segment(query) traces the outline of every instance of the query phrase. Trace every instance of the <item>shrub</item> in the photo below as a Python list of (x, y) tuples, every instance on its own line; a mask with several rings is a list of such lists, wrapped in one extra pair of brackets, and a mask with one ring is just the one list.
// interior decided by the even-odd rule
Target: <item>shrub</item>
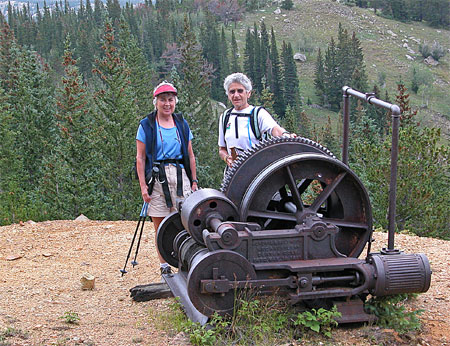
[(67, 311), (69, 312), (66, 312), (61, 316), (59, 318), (64, 320), (65, 323), (72, 324), (78, 324), (80, 319), (77, 313), (75, 312)]
[(419, 52), (421, 53), (422, 57), (426, 58), (430, 56), (432, 56), (434, 60), (439, 61), (439, 59), (445, 56), (446, 52), (444, 48), (439, 42), (436, 41), (435, 40), (431, 46), (429, 43), (425, 42), (424, 43), (419, 45)]
[(328, 337), (331, 337), (331, 328), (338, 325), (336, 318), (340, 317), (343, 315), (338, 311), (335, 305), (331, 310), (327, 310), (323, 308), (315, 309), (314, 308), (310, 311), (306, 311), (297, 315), (297, 318), (294, 322), (295, 325), (299, 325), (312, 330), (317, 333), (321, 333)]
[(377, 324), (386, 328), (391, 328), (395, 330), (400, 334), (404, 334), (411, 331), (420, 329), (421, 323), (418, 317), (424, 310), (407, 311), (404, 304), (411, 296), (407, 294), (400, 294), (398, 295), (372, 298), (367, 301), (365, 306), (369, 313), (375, 314), (378, 318)]

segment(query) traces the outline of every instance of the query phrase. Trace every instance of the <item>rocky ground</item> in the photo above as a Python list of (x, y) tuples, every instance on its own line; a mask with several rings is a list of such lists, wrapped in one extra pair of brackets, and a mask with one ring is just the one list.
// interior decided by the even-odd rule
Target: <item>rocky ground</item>
[[(88, 221), (50, 221), (39, 223), (29, 222), (0, 227), (0, 345), (173, 345), (188, 344), (185, 338), (158, 327), (150, 316), (154, 316), (156, 312), (167, 311), (168, 299), (136, 303), (129, 297), (129, 289), (137, 285), (160, 281), (158, 263), (154, 248), (154, 229), (150, 223), (146, 224), (137, 266), (133, 268), (128, 264), (128, 273), (122, 277), (119, 271), (123, 266), (136, 225), (134, 221)], [(408, 253), (424, 252), (428, 257), (433, 271), (431, 289), (410, 303), (411, 307), (425, 309), (421, 316), (423, 327), (421, 334), (408, 339), (400, 338), (395, 331), (371, 327), (353, 327), (339, 328), (325, 344), (338, 345), (404, 344), (437, 345), (450, 345), (450, 303), (449, 288), (450, 242), (400, 234), (396, 238), (396, 246)], [(82, 291), (81, 279), (86, 273), (95, 277), (95, 289)], [(373, 250), (378, 250), (386, 245), (386, 234), (376, 232)], [(79, 318), (79, 324), (68, 324), (67, 320), (74, 316)]]

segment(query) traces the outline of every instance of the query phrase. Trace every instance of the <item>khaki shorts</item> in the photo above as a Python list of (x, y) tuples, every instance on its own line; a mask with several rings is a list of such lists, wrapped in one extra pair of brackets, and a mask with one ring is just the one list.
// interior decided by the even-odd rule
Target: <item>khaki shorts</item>
[[(165, 166), (165, 170), (173, 205), (172, 209), (167, 207), (166, 202), (161, 183), (157, 181), (155, 182), (151, 196), (151, 200), (149, 204), (148, 211), (148, 216), (157, 217), (165, 217), (171, 212), (176, 210), (176, 198), (183, 199), (183, 197), (178, 197), (176, 193), (177, 191), (177, 179), (176, 166), (171, 164)], [(189, 179), (186, 174), (184, 167), (182, 170), (183, 190), (183, 196), (186, 197), (191, 193), (191, 187)]]

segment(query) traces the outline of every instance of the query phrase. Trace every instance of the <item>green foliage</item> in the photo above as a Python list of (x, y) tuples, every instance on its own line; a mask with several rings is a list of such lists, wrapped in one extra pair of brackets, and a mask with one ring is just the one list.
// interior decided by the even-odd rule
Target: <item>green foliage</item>
[(139, 203), (137, 185), (131, 181), (130, 171), (133, 166), (135, 154), (135, 138), (137, 125), (140, 115), (136, 100), (136, 93), (130, 83), (130, 67), (116, 46), (115, 30), (110, 21), (106, 19), (104, 35), (102, 39), (104, 55), (96, 59), (94, 73), (96, 77), (97, 90), (94, 96), (95, 106), (96, 124), (101, 140), (96, 149), (103, 159), (101, 170), (103, 179), (102, 184), (107, 197), (103, 202), (103, 214), (110, 219), (132, 218), (131, 209)]
[(339, 325), (335, 319), (340, 317), (343, 315), (338, 311), (335, 305), (331, 310), (327, 310), (323, 308), (315, 309), (314, 308), (310, 311), (306, 311), (298, 314), (296, 319), (293, 324), (303, 326), (307, 329), (310, 329), (317, 333), (321, 333), (327, 337), (331, 337), (331, 327)]
[(65, 323), (70, 324), (79, 324), (80, 318), (76, 312), (68, 311), (58, 318), (64, 320)]
[(183, 43), (181, 50), (182, 83), (179, 86), (179, 97), (180, 101), (177, 107), (177, 111), (182, 111), (188, 122), (194, 137), (192, 144), (197, 164), (197, 173), (201, 186), (215, 187), (218, 188), (222, 179), (220, 159), (215, 148), (217, 148), (217, 140), (215, 136), (211, 136), (211, 133), (218, 134), (218, 112), (214, 111), (208, 96), (211, 85), (209, 76), (211, 72), (206, 62), (202, 56), (195, 34), (192, 30), (186, 15), (184, 24)]
[(236, 297), (235, 309), (232, 317), (222, 317), (215, 313), (206, 325), (202, 326), (187, 319), (178, 301), (170, 305), (170, 314), (157, 323), (165, 328), (174, 328), (177, 333), (182, 331), (188, 335), (191, 343), (195, 345), (233, 345), (237, 343), (241, 345), (257, 345), (266, 346), (285, 343), (302, 336), (302, 331), (312, 330), (330, 338), (332, 327), (337, 325), (335, 318), (341, 316), (334, 306), (332, 310), (320, 309), (297, 313), (293, 307), (273, 296), (266, 296), (262, 298), (240, 293)]
[(430, 43), (426, 42), (422, 43), (424, 44), (419, 44), (419, 52), (421, 53), (422, 57), (426, 58), (430, 56), (432, 56), (434, 60), (438, 61), (443, 57), (446, 55), (446, 51), (444, 47), (438, 42), (436, 41), (435, 40), (431, 46)]
[(28, 333), (14, 327), (8, 327), (1, 331), (0, 332), (0, 346), (7, 346), (12, 345), (8, 340), (7, 342), (7, 338), (14, 337), (20, 338), (24, 340), (25, 340), (29, 338), (29, 334)]
[[(415, 113), (409, 107), (408, 99), (409, 95), (405, 93), (404, 87), (400, 87), (397, 98), (400, 106), (403, 111), (399, 136), (399, 153), (397, 183), (397, 197), (396, 220), (398, 229), (411, 229), (416, 235), (440, 237), (448, 240), (450, 225), (447, 215), (444, 211), (450, 203), (449, 158), (448, 146), (439, 144), (441, 136), (439, 129), (431, 128), (420, 128), (414, 120)], [(386, 212), (388, 205), (390, 174), (390, 154), (391, 140), (390, 135), (384, 138), (377, 137), (371, 124), (365, 120), (366, 126), (362, 121), (360, 129), (355, 131), (352, 141), (351, 158), (351, 166), (363, 181), (368, 190), (372, 202), (375, 225), (387, 228)]]
[(419, 317), (423, 310), (417, 310), (409, 311), (405, 308), (404, 303), (411, 298), (408, 294), (401, 294), (399, 295), (380, 297), (372, 297), (366, 302), (365, 307), (368, 312), (377, 316), (378, 318), (377, 324), (385, 328), (390, 328), (395, 330), (401, 334), (404, 334), (410, 331), (421, 329), (421, 322)]
[(297, 111), (300, 106), (301, 102), (299, 92), (299, 81), (297, 72), (297, 68), (295, 62), (293, 58), (293, 52), (291, 44), (283, 41), (282, 50), (282, 54), (283, 82), (284, 98), (286, 102), (287, 106), (291, 106)]
[[(150, 1), (135, 7), (129, 4), (122, 8), (112, 0), (105, 5), (99, 0), (95, 0), (94, 6), (87, 2), (75, 10), (68, 3), (45, 6), (33, 16), (27, 7), (13, 9), (11, 5), (7, 21), (0, 18), (0, 104), (0, 139), (0, 224), (8, 224), (31, 218), (36, 221), (59, 218), (71, 218), (82, 212), (92, 218), (132, 218), (141, 202), (137, 184), (131, 181), (129, 173), (135, 154), (135, 135), (138, 121), (153, 108), (150, 97), (153, 86), (163, 78), (169, 78), (163, 53), (172, 52), (170, 66), (178, 75), (176, 84), (182, 97), (176, 111), (184, 111), (195, 135), (194, 144), (202, 186), (219, 187), (223, 165), (218, 159), (216, 137), (218, 112), (204, 108), (213, 92), (212, 81), (220, 98), (224, 98), (221, 73), (240, 71), (243, 59), (246, 24), (242, 22), (231, 28), (227, 24), (241, 17), (243, 9), (237, 2), (229, 2), (234, 8), (227, 14), (213, 13), (212, 17), (206, 14), (205, 6), (193, 13), (192, 2), (158, 1), (157, 9)], [(417, 156), (409, 156), (412, 164), (401, 169), (413, 182), (400, 187), (400, 227), (408, 227), (423, 235), (439, 234), (448, 237), (445, 205), (448, 201), (448, 148), (432, 143), (446, 143), (447, 138), (435, 132), (425, 133), (423, 139), (418, 129), (402, 133), (409, 138), (405, 151), (418, 145), (430, 145), (429, 153), (424, 150)], [(286, 105), (300, 93), (286, 83), (296, 74), (302, 81), (300, 88), (308, 100), (313, 97), (310, 68), (292, 73), (287, 65), (288, 49), (293, 36), (280, 31), (280, 24), (269, 17), (257, 27), (254, 15), (249, 15), (249, 35), (252, 41), (255, 82), (254, 97), (270, 110), (281, 93)], [(326, 80), (324, 74), (326, 49), (323, 42), (333, 35), (335, 28), (334, 23), (324, 30), (296, 30), (294, 43), (301, 51), (312, 54), (320, 47), (322, 73), (317, 73), (319, 102), (337, 109), (342, 97), (340, 89), (344, 74), (353, 88), (365, 85), (365, 66), (358, 63), (362, 56), (359, 42), (340, 28), (334, 43), (334, 59), (328, 76), (336, 79)], [(385, 215), (389, 160), (389, 114), (366, 107), (357, 111), (353, 101), (351, 114), (357, 114), (354, 124), (369, 143), (360, 138), (355, 139), (355, 146), (373, 161), (356, 162), (356, 169), (369, 188), (378, 224), (385, 222)], [(421, 120), (427, 121), (431, 111), (446, 115), (445, 88), (437, 87), (430, 76), (446, 81), (446, 48), (439, 44), (444, 34), (425, 29), (418, 37), (428, 48), (428, 54), (441, 60), (441, 64), (432, 69), (416, 63), (408, 80), (412, 85), (414, 103), (420, 102), (424, 109)], [(413, 8), (410, 1), (395, 0), (387, 11), (393, 17), (406, 14), (399, 4), (406, 4), (406, 13), (411, 18), (435, 26), (448, 26), (448, 0), (434, 0)], [(184, 41), (184, 15), (189, 12), (190, 31), (198, 34), (201, 25), (211, 18), (208, 45), (197, 46), (203, 60), (192, 74), (185, 73), (180, 61)], [(327, 121), (328, 111), (311, 109), (311, 114), (301, 113), (300, 134), (324, 142), (324, 136), (332, 142)], [(389, 85), (398, 74), (393, 66), (375, 61), (371, 56), (369, 71), (379, 76), (377, 95), (387, 95)], [(266, 23), (286, 42), (281, 48), (280, 69), (275, 71), (282, 86), (275, 92), (272, 64), (273, 47)], [(270, 2), (253, 0), (244, 3), (251, 10), (261, 9)], [(105, 21), (112, 27), (112, 44), (105, 41)], [(356, 68), (352, 70), (338, 65), (343, 56)], [(389, 6), (388, 0), (372, 4), (379, 9)], [(312, 9), (302, 5), (302, 10), (289, 15), (303, 15)], [(70, 51), (72, 62), (68, 65), (61, 64)], [(68, 31), (72, 34), (68, 47), (63, 41)], [(422, 222), (417, 213), (419, 203), (423, 203)], [(425, 167), (431, 162), (430, 173), (417, 166), (422, 162)], [(205, 86), (198, 88), (197, 77), (206, 81)], [(368, 28), (363, 25), (360, 37), (366, 37)], [(356, 1), (357, 6), (366, 7), (368, 1)], [(409, 198), (407, 186), (411, 187), (414, 197)], [(304, 16), (305, 26), (314, 28)], [(222, 31), (217, 30), (220, 20), (223, 24)], [(410, 210), (415, 197), (418, 202)], [(335, 87), (335, 95), (328, 91)], [(422, 187), (422, 194), (414, 192)], [(232, 48), (227, 53), (229, 40)], [(186, 87), (186, 98), (181, 94)], [(379, 134), (372, 132), (374, 125)], [(331, 6), (342, 6), (335, 2)]]
[(300, 114), (293, 109), (289, 104), (286, 109), (285, 117), (284, 118), (282, 122), (283, 127), (289, 132), (294, 133), (298, 133), (300, 129), (300, 123), (301, 117), (300, 119)]
[(323, 60), (320, 50), (317, 59), (315, 69), (315, 79), (314, 81), (316, 93), (320, 98), (323, 104), (327, 106), (329, 105), (332, 110), (339, 110), (342, 98), (342, 92), (341, 88), (346, 85), (350, 85), (357, 90), (367, 90), (367, 79), (364, 62), (364, 58), (360, 42), (355, 33), (350, 37), (346, 29), (339, 22), (338, 37), (337, 43), (332, 36)]
[(292, 9), (294, 5), (292, 0), (283, 0), (281, 4), (281, 8), (285, 9), (286, 10), (290, 10)]

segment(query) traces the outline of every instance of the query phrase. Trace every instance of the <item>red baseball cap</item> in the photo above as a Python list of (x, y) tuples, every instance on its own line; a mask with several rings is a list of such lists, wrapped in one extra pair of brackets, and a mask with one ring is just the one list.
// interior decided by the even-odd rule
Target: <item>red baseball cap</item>
[(177, 95), (177, 90), (172, 84), (168, 83), (161, 83), (160, 85), (155, 88), (153, 96), (154, 97), (158, 96), (159, 94), (166, 93), (175, 93), (173, 94)]

